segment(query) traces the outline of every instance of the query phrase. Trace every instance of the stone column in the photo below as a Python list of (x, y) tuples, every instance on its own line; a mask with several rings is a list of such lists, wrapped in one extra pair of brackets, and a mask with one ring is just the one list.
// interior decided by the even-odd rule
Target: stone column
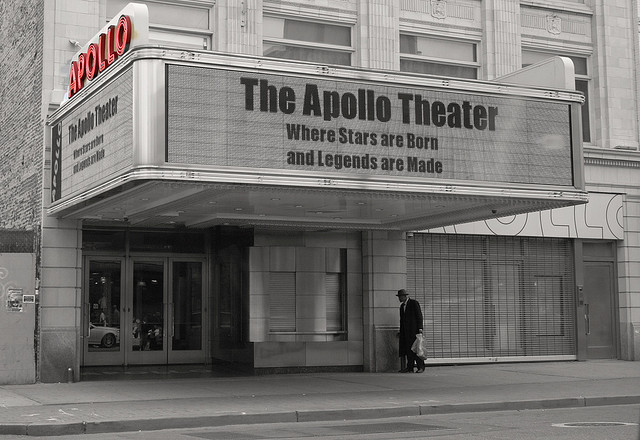
[(483, 77), (490, 80), (512, 72), (521, 68), (522, 55), (521, 48), (520, 5), (518, 1), (510, 0), (484, 0), (482, 4), (483, 21), (486, 25), (483, 46), (483, 65), (484, 73)]
[(376, 69), (382, 69), (399, 70), (399, 62), (396, 55), (399, 51), (399, 41), (397, 33), (399, 26), (400, 2), (396, 0), (358, 0), (358, 20), (353, 37), (356, 53), (361, 58), (352, 60), (354, 66)]
[(245, 0), (241, 1), (223, 0), (218, 0), (215, 7), (216, 17), (217, 23), (213, 45), (213, 49), (218, 51), (252, 55), (262, 55), (262, 44), (260, 37), (262, 34), (262, 0)]
[(639, 134), (638, 130), (637, 85), (631, 78), (637, 78), (635, 69), (636, 65), (635, 52), (638, 45), (638, 11), (625, 0), (590, 0), (590, 5), (593, 9), (597, 39), (594, 43), (594, 52), (592, 56), (592, 100), (595, 104), (599, 100), (601, 105), (593, 105), (593, 124), (592, 143), (605, 148), (617, 148), (625, 150), (637, 150)]
[[(38, 380), (42, 382), (62, 382), (68, 380), (68, 368), (72, 368), (75, 380), (79, 379), (82, 348), (82, 274), (81, 223), (74, 220), (61, 220), (47, 216), (46, 209), (51, 203), (51, 140), (46, 134), (44, 143), (45, 157), (42, 178), (42, 195), (40, 259), (39, 268), (41, 283), (39, 291), (39, 313), (37, 326), (37, 368)], [(79, 0), (71, 2), (44, 2), (45, 16), (56, 17), (60, 16), (73, 17), (74, 25), (65, 24), (65, 19), (45, 20), (44, 39), (43, 97), (42, 117), (53, 112), (66, 92), (70, 59), (78, 49), (71, 41), (76, 41), (81, 45), (90, 40), (104, 25), (106, 9), (94, 0)]]
[(372, 372), (391, 371), (397, 371), (399, 367), (398, 346), (397, 334), (399, 327), (399, 304), (395, 295), (398, 289), (406, 287), (406, 247), (405, 234), (401, 232), (375, 232), (363, 232), (362, 249), (364, 342), (364, 370)]
[(39, 380), (43, 382), (62, 382), (67, 380), (68, 368), (72, 368), (76, 381), (79, 377), (80, 363), (82, 348), (82, 311), (81, 288), (82, 273), (81, 266), (82, 256), (80, 223), (75, 221), (64, 221), (49, 217), (43, 214), (41, 254), (40, 318), (39, 347)]

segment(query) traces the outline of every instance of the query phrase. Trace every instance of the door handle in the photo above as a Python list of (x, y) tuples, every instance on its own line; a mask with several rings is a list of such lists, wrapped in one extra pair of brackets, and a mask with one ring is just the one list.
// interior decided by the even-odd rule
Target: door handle
[(590, 335), (590, 315), (589, 304), (584, 304), (584, 308), (585, 328), (585, 333), (586, 335)]
[(168, 305), (169, 333), (168, 337), (172, 339), (174, 335), (174, 315), (173, 311), (174, 309), (174, 305), (173, 303), (169, 303)]
[(90, 315), (91, 305), (88, 303), (86, 303), (86, 307), (84, 309), (85, 316), (84, 319), (85, 325), (86, 323), (84, 330), (84, 337), (87, 338), (89, 337), (90, 327)]

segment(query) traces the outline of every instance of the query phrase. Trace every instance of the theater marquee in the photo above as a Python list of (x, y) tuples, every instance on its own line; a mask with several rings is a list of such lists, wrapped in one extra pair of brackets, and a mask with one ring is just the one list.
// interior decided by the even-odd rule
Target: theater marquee
[(550, 91), (478, 81), (454, 80), (345, 68), (323, 69), (317, 65), (207, 52), (188, 52), (162, 47), (146, 46), (131, 48), (51, 115), (51, 215), (95, 221), (116, 221), (142, 227), (207, 227), (215, 225), (311, 225), (315, 228), (344, 228), (414, 230), (586, 203), (579, 127), (581, 95), (570, 91)]
[(266, 168), (302, 173), (311, 172), (410, 178), (418, 181), (439, 179), (467, 181), (569, 186), (574, 185), (570, 103), (481, 94), (460, 93), (419, 87), (410, 87), (344, 80), (312, 78), (290, 74), (286, 75), (174, 65), (167, 65), (167, 162), (218, 167)]

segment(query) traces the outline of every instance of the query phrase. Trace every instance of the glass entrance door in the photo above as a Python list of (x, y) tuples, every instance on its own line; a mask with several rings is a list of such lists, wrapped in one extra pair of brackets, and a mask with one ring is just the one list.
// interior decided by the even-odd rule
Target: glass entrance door
[(85, 268), (83, 312), (84, 365), (118, 365), (124, 363), (124, 351), (122, 342), (124, 333), (121, 328), (123, 311), (123, 290), (124, 263), (122, 259), (116, 258), (112, 259), (94, 259), (86, 260)]
[(126, 346), (129, 353), (128, 358), (128, 363), (135, 364), (161, 364), (166, 363), (166, 320), (167, 316), (165, 259), (151, 260), (139, 260), (135, 259), (129, 263), (131, 276), (128, 281), (127, 310), (131, 312), (131, 331), (126, 334)]
[(106, 259), (90, 258), (86, 260), (84, 320), (85, 324), (84, 365), (107, 365), (200, 363), (205, 361), (204, 339), (205, 327), (204, 288), (205, 284), (205, 259), (141, 258), (136, 257), (129, 260), (125, 266), (124, 259)]

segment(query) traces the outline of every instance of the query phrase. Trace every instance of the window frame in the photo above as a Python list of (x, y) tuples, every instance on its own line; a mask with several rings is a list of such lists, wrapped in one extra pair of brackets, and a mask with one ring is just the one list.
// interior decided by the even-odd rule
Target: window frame
[[(427, 35), (420, 33), (409, 31), (404, 31), (400, 30), (398, 38), (399, 42), (403, 36), (415, 37), (419, 39), (430, 40), (440, 40), (468, 44), (472, 45), (475, 53), (475, 61), (467, 61), (423, 55), (407, 53), (399, 51), (399, 66), (401, 66), (403, 60), (407, 60), (429, 64), (434, 64), (446, 66), (454, 66), (474, 69), (476, 74), (474, 79), (478, 79), (481, 71), (481, 64), (479, 60), (479, 49), (480, 41), (476, 39), (466, 38), (454, 38), (437, 35)], [(402, 72), (411, 73), (420, 73), (418, 72), (402, 70)], [(433, 74), (437, 76), (443, 75)]]
[[(192, 46), (181, 47), (179, 44), (160, 39), (154, 39), (154, 32), (161, 32), (175, 35), (177, 36), (202, 37), (204, 43), (202, 47), (198, 47), (197, 50), (213, 50), (214, 42), (214, 34), (215, 16), (214, 12), (215, 0), (192, 0), (190, 1), (178, 0), (171, 2), (156, 0), (140, 0), (139, 3), (145, 4), (150, 10), (153, 4), (161, 7), (165, 5), (176, 7), (199, 9), (208, 9), (208, 29), (196, 29), (187, 27), (157, 23), (153, 22), (151, 18), (151, 10), (149, 13), (149, 36), (150, 44), (157, 44), (185, 49), (197, 49)], [(108, 10), (108, 4), (110, 0), (103, 0), (105, 5), (105, 14)], [(107, 13), (106, 23), (112, 18)]]
[[(312, 269), (313, 277), (316, 283), (309, 291), (309, 286), (301, 278), (308, 279), (308, 267), (299, 269), (290, 264), (285, 268), (273, 268), (268, 273), (267, 289), (268, 301), (268, 321), (266, 329), (269, 341), (290, 341), (291, 336), (297, 340), (308, 340), (309, 337), (328, 342), (348, 340), (348, 289), (347, 248), (325, 248), (325, 266), (323, 271), (319, 267)], [(306, 315), (298, 316), (299, 307), (307, 307), (313, 302), (314, 318)], [(324, 320), (324, 329), (316, 321), (310, 329), (304, 321)], [(309, 295), (314, 298), (309, 304)], [(324, 303), (324, 309), (319, 305)]]
[(170, 26), (162, 26), (149, 24), (149, 39), (151, 44), (157, 43), (165, 46), (174, 47), (178, 47), (182, 49), (191, 49), (191, 46), (181, 46), (176, 43), (172, 43), (167, 40), (154, 39), (154, 32), (161, 32), (181, 36), (191, 36), (189, 37), (197, 36), (202, 37), (204, 43), (202, 48), (197, 48), (197, 50), (205, 50), (209, 51), (213, 50), (213, 33), (207, 32), (201, 32), (190, 30), (186, 30), (182, 28)]
[[(295, 21), (300, 22), (305, 22), (323, 25), (328, 25), (348, 28), (350, 35), (350, 46), (346, 46), (316, 42), (266, 36), (263, 28), (262, 35), (260, 53), (265, 57), (277, 59), (285, 59), (289, 60), (290, 58), (271, 57), (264, 54), (264, 49), (265, 43), (269, 44), (289, 46), (297, 47), (310, 50), (319, 50), (349, 54), (350, 62), (347, 66), (353, 66), (353, 55), (355, 54), (354, 39), (354, 28), (352, 23), (344, 22), (334, 22), (318, 19), (314, 19), (303, 17), (293, 17), (288, 15), (272, 13), (265, 13), (262, 18), (270, 18)], [(304, 61), (298, 60), (292, 59), (296, 61)]]

